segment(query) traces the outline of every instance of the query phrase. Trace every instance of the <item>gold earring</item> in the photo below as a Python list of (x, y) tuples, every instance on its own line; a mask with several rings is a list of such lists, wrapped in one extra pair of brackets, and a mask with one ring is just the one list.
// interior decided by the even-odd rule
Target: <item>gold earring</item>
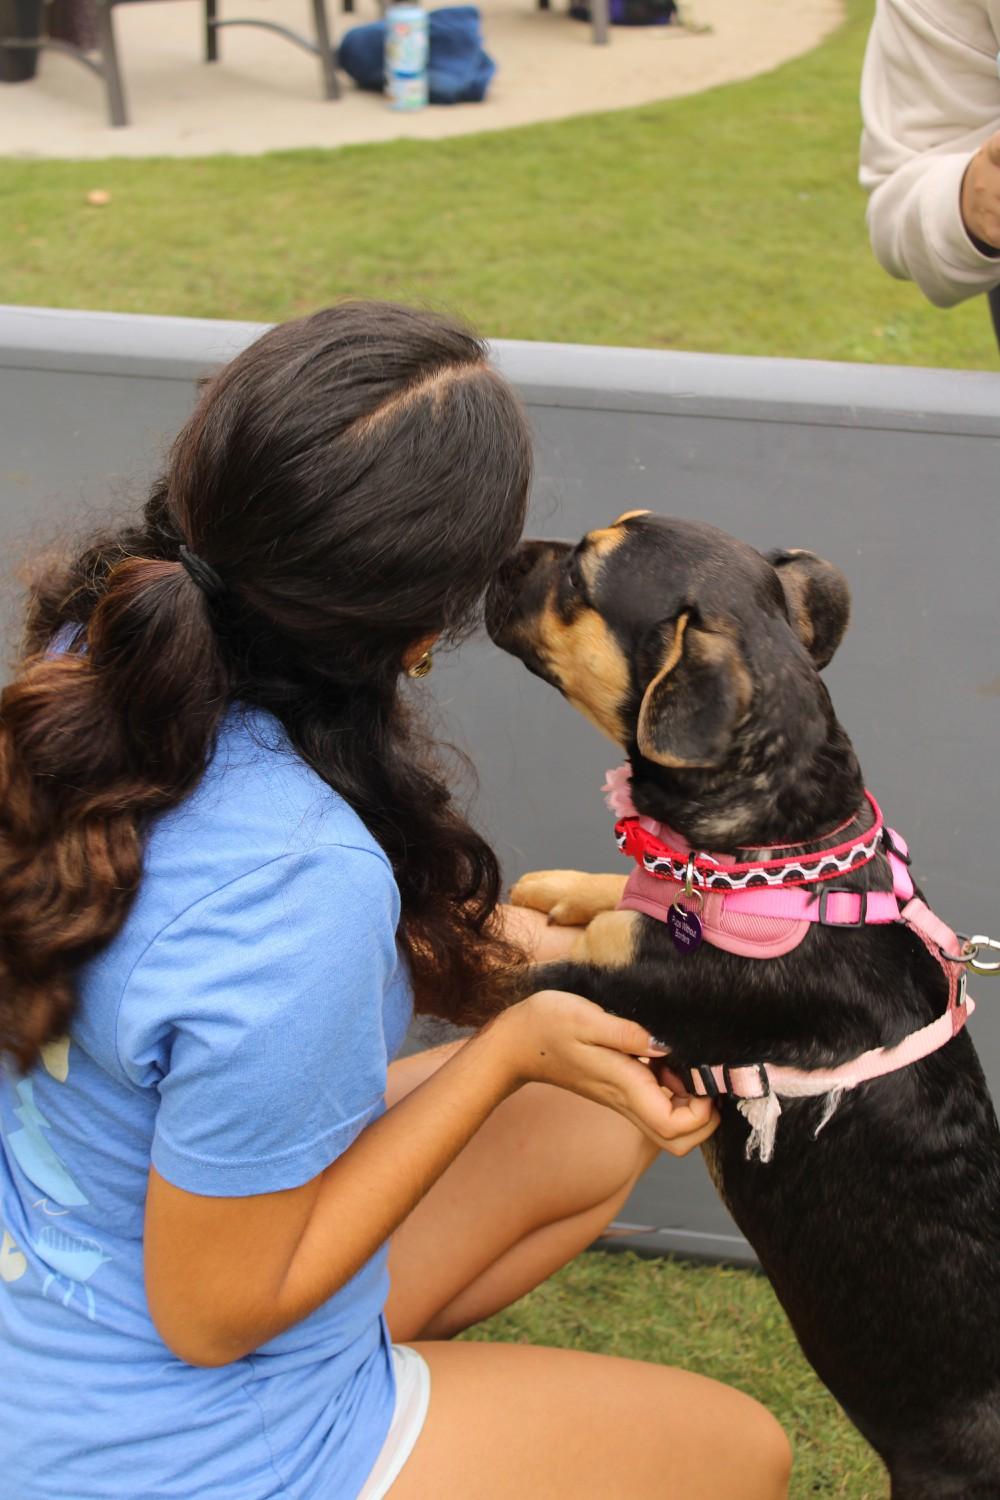
[(421, 657), (412, 665), (407, 670), (407, 675), (414, 679), (420, 679), (425, 677), (431, 672), (433, 665), (433, 658), (430, 651), (425, 651)]

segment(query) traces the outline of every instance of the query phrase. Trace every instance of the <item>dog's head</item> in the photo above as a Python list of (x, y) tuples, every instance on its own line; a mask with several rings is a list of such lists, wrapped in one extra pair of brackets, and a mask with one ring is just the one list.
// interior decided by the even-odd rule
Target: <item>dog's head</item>
[(633, 511), (576, 543), (525, 541), (493, 584), (487, 603), (487, 626), (494, 641), (554, 687), (637, 762), (683, 782), (685, 797), (726, 786), (745, 801), (747, 780), (754, 777), (762, 794), (771, 794), (808, 750), (816, 752), (836, 721), (818, 673), (831, 659), (847, 626), (851, 599), (840, 570), (807, 551), (779, 551), (766, 556), (710, 525)]

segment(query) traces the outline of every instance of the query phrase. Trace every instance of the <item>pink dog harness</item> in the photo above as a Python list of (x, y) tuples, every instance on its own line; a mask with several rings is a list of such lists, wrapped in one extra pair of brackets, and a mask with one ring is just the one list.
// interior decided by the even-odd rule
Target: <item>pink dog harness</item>
[[(831, 847), (785, 855), (778, 849), (767, 859), (742, 861), (731, 855), (695, 851), (676, 831), (638, 814), (631, 802), (628, 766), (609, 773), (604, 789), (609, 807), (620, 816), (615, 831), (619, 848), (636, 862), (618, 909), (634, 910), (667, 923), (679, 952), (694, 952), (702, 940), (734, 954), (756, 959), (782, 957), (801, 943), (811, 923), (844, 929), (904, 922), (920, 939), (945, 972), (949, 997), (944, 1014), (891, 1047), (877, 1047), (833, 1068), (806, 1070), (765, 1062), (737, 1067), (714, 1063), (689, 1068), (694, 1093), (714, 1098), (731, 1095), (752, 1126), (745, 1153), (772, 1159), (781, 1099), (826, 1096), (826, 1107), (815, 1134), (829, 1121), (845, 1091), (918, 1061), (944, 1046), (964, 1027), (975, 1006), (966, 992), (966, 967), (982, 938), (964, 942), (915, 895), (906, 842), (885, 824), (875, 798), (865, 793), (873, 818), (870, 830)], [(870, 861), (880, 852), (887, 857), (893, 876), (892, 892), (851, 892), (825, 883)], [(819, 891), (803, 889), (803, 884), (823, 882)], [(832, 840), (848, 823), (828, 836)]]

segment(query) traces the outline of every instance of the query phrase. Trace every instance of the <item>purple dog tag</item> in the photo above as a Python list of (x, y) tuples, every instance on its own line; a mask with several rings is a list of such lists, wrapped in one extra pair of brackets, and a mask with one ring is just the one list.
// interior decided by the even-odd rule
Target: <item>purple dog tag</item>
[(697, 914), (681, 907), (675, 902), (668, 910), (667, 923), (674, 946), (680, 954), (687, 955), (697, 950), (701, 943), (703, 933), (702, 924)]

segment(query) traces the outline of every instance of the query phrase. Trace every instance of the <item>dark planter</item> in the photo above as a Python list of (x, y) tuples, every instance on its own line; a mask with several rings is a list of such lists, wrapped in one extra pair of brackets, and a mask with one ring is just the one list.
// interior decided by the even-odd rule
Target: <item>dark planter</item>
[(3, 46), (3, 40), (7, 38), (33, 39), (41, 34), (43, 19), (43, 0), (0, 0), (0, 82), (13, 83), (29, 80), (35, 76), (39, 52), (37, 48)]

